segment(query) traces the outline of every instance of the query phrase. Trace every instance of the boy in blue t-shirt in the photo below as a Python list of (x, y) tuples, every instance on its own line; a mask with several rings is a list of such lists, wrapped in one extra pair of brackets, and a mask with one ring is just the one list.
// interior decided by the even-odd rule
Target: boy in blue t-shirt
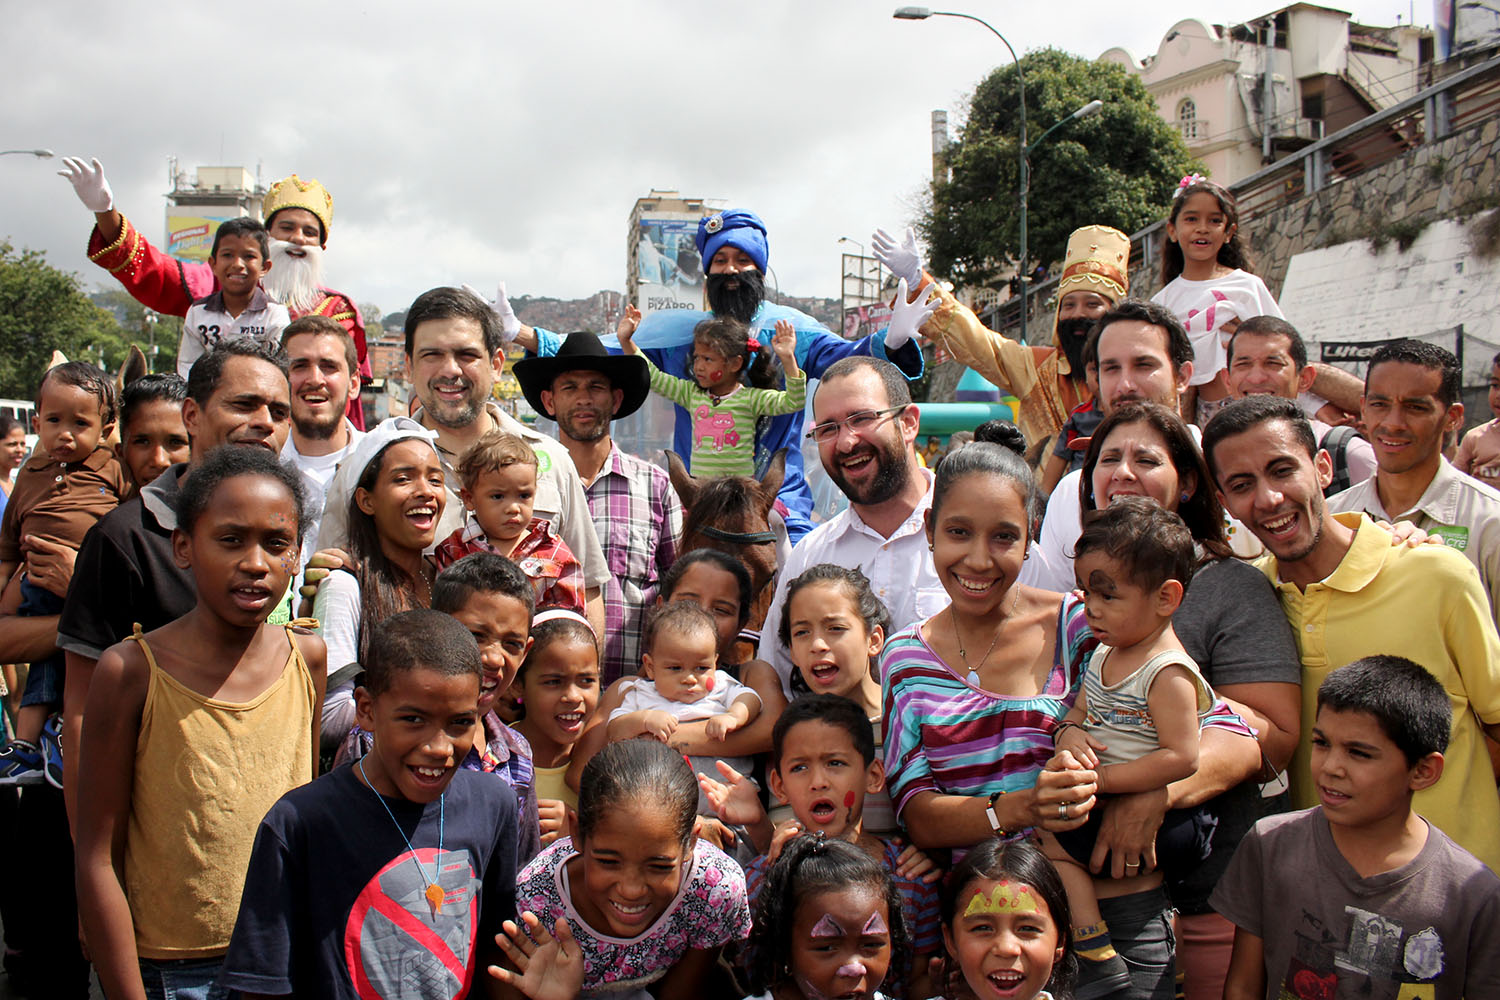
[(358, 724), (374, 736), (369, 754), (283, 796), (263, 819), (256, 837), (239, 912), (219, 985), (252, 996), (298, 995), (353, 1000), (372, 995), (444, 999), (468, 994), (479, 960), (487, 964), (499, 957), (493, 942), (504, 920), (515, 918), (517, 813), (515, 794), (507, 783), (460, 767), (472, 744), (482, 670), (479, 651), (469, 631), (451, 616), (429, 609), (398, 614), (376, 626), (362, 686), (355, 691)]
[(1330, 674), (1319, 688), (1312, 742), (1312, 770), (1321, 806), (1262, 819), (1244, 839), (1209, 902), (1237, 927), (1224, 992), (1224, 1000), (1273, 1000), (1278, 997), (1366, 997), (1376, 1000), (1457, 1000), (1489, 995), (1500, 980), (1500, 877), (1411, 809), (1414, 793), (1440, 780), (1451, 729), (1452, 704), (1439, 680), (1404, 656), (1368, 656)]

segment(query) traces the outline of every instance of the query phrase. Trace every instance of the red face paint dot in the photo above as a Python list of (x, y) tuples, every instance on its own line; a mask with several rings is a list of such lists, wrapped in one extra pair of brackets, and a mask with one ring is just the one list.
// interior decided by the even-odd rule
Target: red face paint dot
[(722, 379), (723, 374), (721, 370), (715, 370), (710, 373), (710, 381), (717, 382)]
[(856, 796), (854, 792), (851, 790), (845, 793), (844, 804), (846, 808), (850, 808), (854, 805)]
[(705, 690), (711, 692), (714, 690), (714, 680), (713, 676), (708, 676), (705, 681)]

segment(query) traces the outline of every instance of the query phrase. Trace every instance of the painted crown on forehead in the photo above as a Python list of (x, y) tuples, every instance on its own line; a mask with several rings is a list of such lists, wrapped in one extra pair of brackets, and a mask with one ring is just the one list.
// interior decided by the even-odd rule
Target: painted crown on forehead
[(1023, 884), (1000, 881), (988, 895), (982, 890), (976, 891), (964, 913), (965, 917), (981, 914), (1022, 913), (1036, 912), (1038, 908), (1035, 893), (1031, 887)]

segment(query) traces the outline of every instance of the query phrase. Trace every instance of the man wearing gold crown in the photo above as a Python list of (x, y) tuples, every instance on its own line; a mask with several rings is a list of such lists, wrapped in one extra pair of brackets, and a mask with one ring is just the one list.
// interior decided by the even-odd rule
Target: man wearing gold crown
[[(262, 282), (269, 296), (284, 303), (293, 318), (320, 314), (347, 328), (356, 345), (361, 378), (368, 380), (371, 375), (362, 320), (352, 298), (321, 285), (322, 255), (327, 243), (333, 212), (333, 201), (327, 190), (315, 179), (303, 180), (294, 174), (273, 184), (263, 198), (262, 211), (270, 236), (272, 264)], [(192, 302), (213, 292), (218, 283), (207, 263), (179, 261), (156, 248), (115, 208), (113, 194), (99, 161), (68, 157), (60, 174), (71, 182), (83, 205), (95, 213), (96, 223), (88, 244), (89, 258), (115, 276), (131, 295), (147, 307), (169, 315), (184, 316)], [(358, 430), (364, 427), (363, 414), (357, 395), (351, 395), (346, 415)]]
[(1086, 382), (1082, 357), (1084, 344), (1094, 321), (1128, 293), (1129, 238), (1114, 228), (1094, 225), (1081, 228), (1070, 234), (1058, 295), (1051, 345), (1028, 347), (983, 327), (977, 316), (924, 272), (914, 232), (909, 228), (902, 244), (881, 229), (872, 238), (875, 255), (913, 290), (926, 283), (937, 301), (936, 309), (919, 330), (960, 362), (1020, 399), (1016, 423), (1033, 448), (1057, 434), (1074, 408), (1093, 398)]

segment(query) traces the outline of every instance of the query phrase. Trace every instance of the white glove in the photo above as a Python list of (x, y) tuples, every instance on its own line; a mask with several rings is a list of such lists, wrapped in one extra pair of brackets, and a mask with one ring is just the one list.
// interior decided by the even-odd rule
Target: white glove
[(938, 307), (940, 300), (933, 288), (929, 287), (927, 295), (917, 302), (908, 302), (908, 284), (903, 277), (898, 283), (897, 295), (885, 339), (887, 352), (897, 350), (913, 338), (920, 328)]
[(64, 157), (64, 170), (58, 171), (59, 175), (69, 180), (85, 207), (96, 214), (109, 212), (114, 209), (113, 195), (99, 160), (95, 157), (89, 164), (76, 157)]
[(463, 284), (463, 288), (487, 303), (500, 322), (503, 344), (508, 345), (514, 341), (522, 326), (515, 314), (507, 298), (505, 282), (498, 283), (497, 298), (491, 301), (471, 285)]
[(872, 236), (873, 253), (898, 279), (904, 279), (909, 287), (920, 286), (922, 275), (922, 260), (913, 228), (907, 227), (904, 241), (898, 246), (894, 238), (882, 229), (877, 229)]

